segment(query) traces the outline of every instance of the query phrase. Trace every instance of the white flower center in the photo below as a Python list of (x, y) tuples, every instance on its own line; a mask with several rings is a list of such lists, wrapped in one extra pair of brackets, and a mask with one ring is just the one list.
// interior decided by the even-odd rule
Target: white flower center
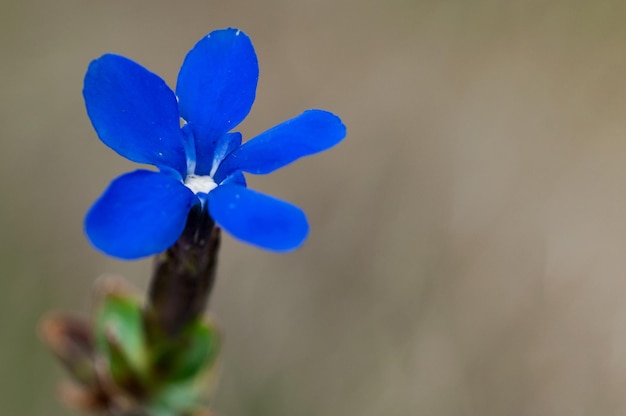
[(208, 193), (217, 187), (217, 185), (214, 181), (212, 177), (208, 176), (187, 175), (183, 184), (196, 194), (201, 193)]

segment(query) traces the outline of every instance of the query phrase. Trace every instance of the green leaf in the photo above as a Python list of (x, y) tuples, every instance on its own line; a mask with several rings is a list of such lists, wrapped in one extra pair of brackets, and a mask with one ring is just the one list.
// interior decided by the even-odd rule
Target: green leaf
[(169, 384), (152, 397), (151, 403), (147, 406), (150, 410), (147, 414), (162, 416), (176, 416), (182, 414), (187, 414), (204, 405), (202, 397), (190, 382), (183, 382), (181, 383), (173, 383)]
[(188, 414), (204, 406), (216, 383), (217, 375), (216, 363), (220, 347), (219, 331), (212, 322), (197, 319), (191, 322), (175, 342), (168, 345), (162, 344), (159, 349), (154, 351), (157, 366), (163, 369), (165, 363), (168, 371), (161, 374), (160, 388), (151, 396), (149, 408), (152, 410), (149, 414), (168, 416), (173, 415)]
[(102, 355), (108, 358), (111, 372), (115, 380), (119, 382), (139, 378), (146, 374), (148, 357), (144, 334), (142, 314), (141, 308), (135, 299), (118, 293), (110, 293), (104, 299), (96, 315), (96, 347)]
[(175, 363), (172, 368), (172, 371), (168, 379), (172, 381), (179, 381), (191, 379), (203, 372), (210, 370), (214, 364), (219, 354), (220, 346), (220, 342), (219, 331), (213, 323), (208, 321), (202, 321), (198, 319), (190, 323), (186, 329), (184, 335), (185, 343), (178, 349), (175, 359)]

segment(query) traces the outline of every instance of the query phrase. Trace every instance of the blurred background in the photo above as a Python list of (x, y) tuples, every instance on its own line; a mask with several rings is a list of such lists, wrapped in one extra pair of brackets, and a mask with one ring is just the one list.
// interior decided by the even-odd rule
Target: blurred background
[(92, 249), (81, 232), (84, 213), (114, 177), (137, 167), (102, 145), (86, 117), (81, 91), (87, 63), (108, 51), (128, 56), (161, 75), (173, 88), (184, 54), (208, 31), (229, 26), (241, 28), (251, 36), (258, 54), (261, 72), (256, 104), (239, 130), (248, 138), (308, 108), (324, 108), (340, 115), (348, 127), (349, 137), (334, 150), (298, 162), (267, 177), (251, 177), (251, 186), (297, 204), (308, 212), (312, 233), (303, 248), (286, 256), (263, 252), (225, 237), (217, 283), (210, 306), (225, 332), (223, 376), (213, 407), (225, 416), (314, 415), (569, 416), (626, 414), (626, 15), (626, 3), (619, 0), (387, 0), (150, 1), (4, 0), (1, 4), (0, 63), (0, 248), (0, 401), (3, 415), (75, 415), (58, 404), (55, 388), (66, 375), (37, 339), (36, 323), (47, 310), (68, 310), (88, 315), (93, 282), (104, 273), (120, 274), (144, 291), (151, 268), (150, 260), (128, 263), (108, 258)]

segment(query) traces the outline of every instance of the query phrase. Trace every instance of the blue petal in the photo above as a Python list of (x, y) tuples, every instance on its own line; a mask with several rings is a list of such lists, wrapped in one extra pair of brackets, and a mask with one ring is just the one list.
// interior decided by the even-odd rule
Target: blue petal
[(229, 184), (232, 185), (236, 185), (244, 187), (247, 187), (247, 183), (244, 174), (240, 171), (235, 171), (220, 182), (219, 183), (218, 181), (219, 185), (225, 185)]
[(242, 135), (238, 132), (231, 133), (227, 133), (217, 140), (213, 153), (212, 158), (208, 158), (208, 157), (198, 160), (196, 170), (196, 175), (208, 175), (214, 177), (218, 183), (223, 178), (215, 178), (214, 176), (220, 164), (230, 153), (241, 145), (242, 141)]
[(180, 182), (165, 174), (143, 170), (138, 170), (119, 177), (111, 183), (108, 188), (87, 214), (85, 221), (85, 232), (94, 246), (109, 255), (123, 259), (136, 259), (161, 252), (173, 245), (183, 231), (190, 208), (197, 200), (194, 194)]
[(281, 252), (293, 250), (302, 244), (308, 233), (308, 224), (304, 212), (297, 207), (288, 203), (243, 187), (234, 185), (221, 185), (209, 193), (208, 204), (209, 211), (212, 217), (218, 224), (235, 237), (245, 242), (270, 250)]
[(213, 152), (217, 140), (241, 122), (249, 112), (254, 100), (259, 72), (257, 59), (252, 43), (246, 34), (236, 29), (224, 29), (212, 32), (196, 44), (186, 57), (179, 73), (176, 92), (178, 97), (181, 116), (190, 124), (196, 139), (197, 160), (212, 160)]
[(339, 118), (330, 112), (319, 110), (307, 110), (302, 114), (275, 127), (265, 132), (245, 143), (224, 160), (216, 176), (221, 174), (226, 175), (233, 171), (238, 170), (256, 174), (266, 174), (286, 165), (301, 157), (317, 153), (332, 147), (343, 139), (346, 134), (346, 129)]
[(176, 98), (174, 94), (161, 78), (134, 62), (122, 56), (107, 54), (91, 63), (85, 76), (83, 93), (88, 114), (98, 135), (103, 142), (121, 155), (135, 162), (170, 167), (182, 173), (185, 168), (185, 158)]

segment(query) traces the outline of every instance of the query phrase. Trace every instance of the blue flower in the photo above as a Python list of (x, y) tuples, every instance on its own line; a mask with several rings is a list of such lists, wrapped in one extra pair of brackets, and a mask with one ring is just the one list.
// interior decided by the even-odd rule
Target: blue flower
[(86, 215), (85, 224), (86, 234), (94, 246), (109, 255), (124, 259), (134, 259), (162, 252), (175, 243), (183, 232), (190, 209), (199, 204), (221, 227), (240, 240), (273, 251), (287, 251), (297, 248), (308, 234), (308, 223), (302, 210), (291, 204), (247, 188), (243, 173), (267, 174), (298, 159), (331, 148), (345, 137), (345, 127), (337, 116), (323, 110), (309, 110), (259, 135), (243, 144), (241, 134), (231, 131), (247, 116), (254, 101), (258, 76), (258, 62), (249, 36), (236, 29), (225, 29), (212, 32), (198, 42), (186, 57), (178, 76), (176, 92), (172, 91), (161, 78), (138, 64), (122, 56), (107, 54), (91, 62), (85, 77), (83, 93), (88, 115), (100, 139), (108, 146), (131, 161), (155, 166), (159, 171), (139, 170), (125, 174), (114, 180)]

